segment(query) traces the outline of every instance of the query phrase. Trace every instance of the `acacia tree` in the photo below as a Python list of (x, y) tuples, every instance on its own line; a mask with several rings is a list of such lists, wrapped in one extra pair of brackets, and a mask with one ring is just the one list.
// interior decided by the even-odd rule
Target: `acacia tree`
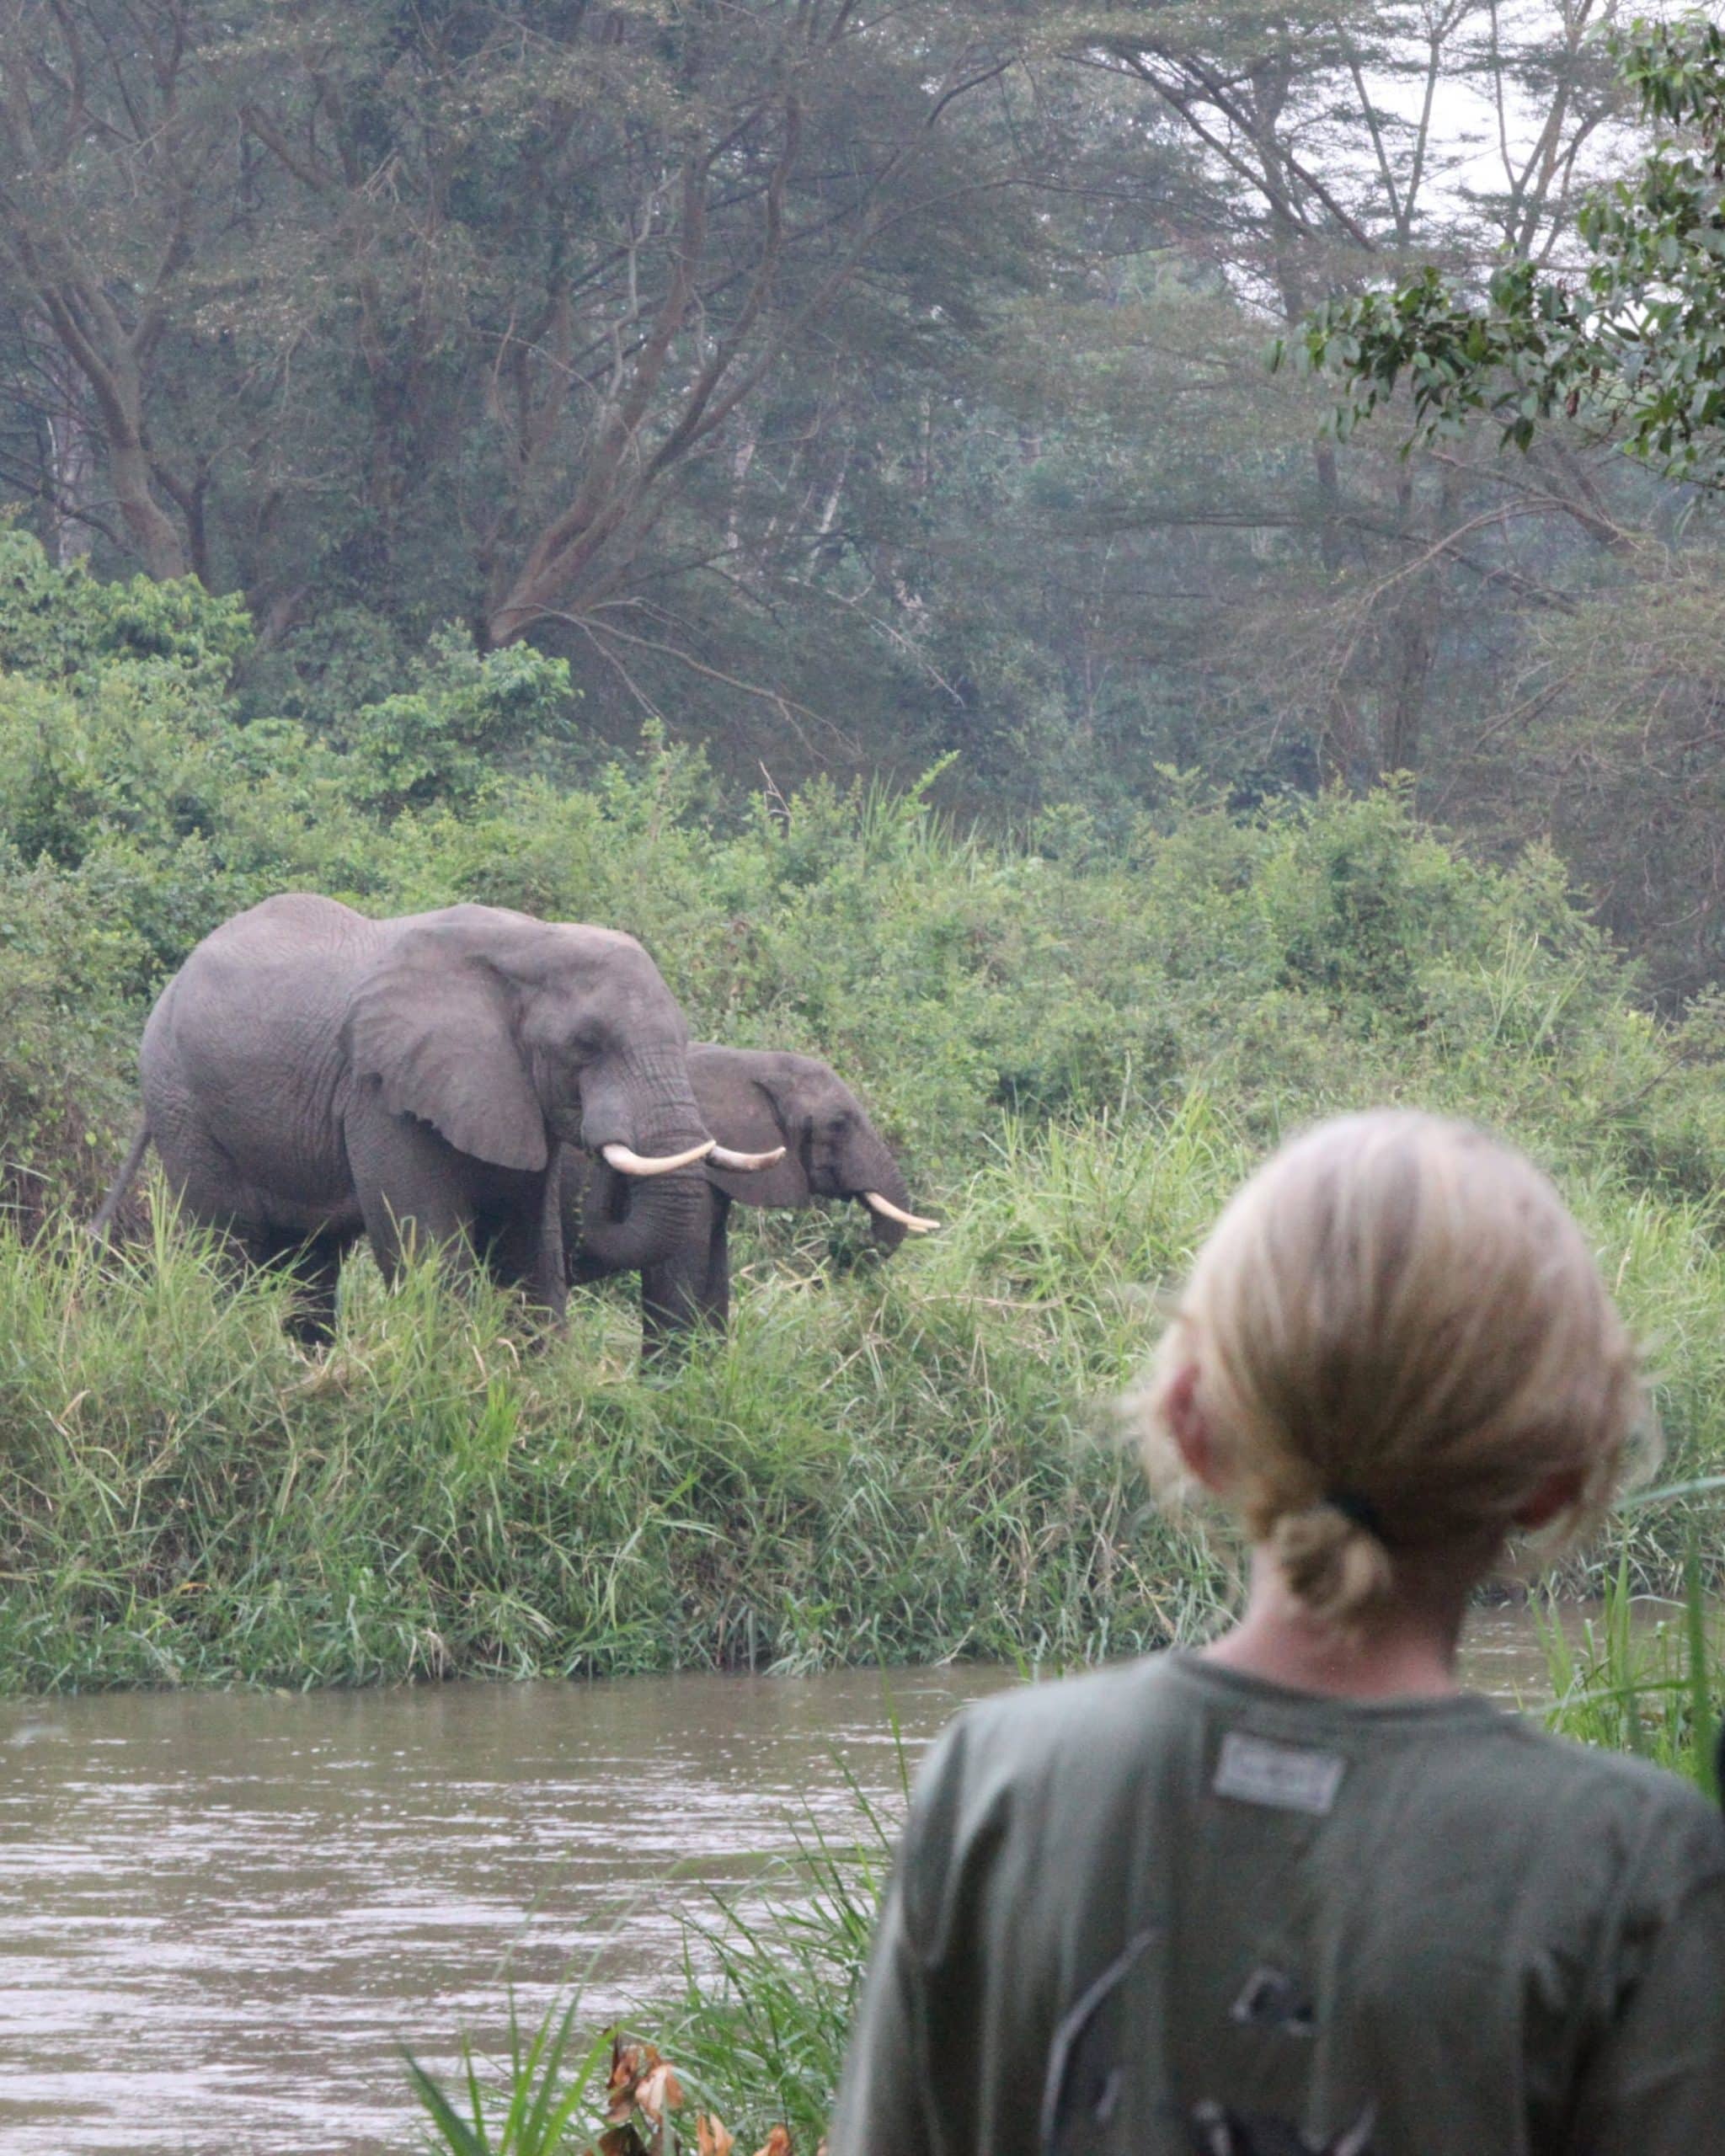
[(1450, 435), (1476, 414), (1495, 418), (1509, 443), (1530, 449), (1541, 424), (1560, 412), (1610, 430), (1669, 477), (1716, 486), (1725, 481), (1725, 29), (1703, 17), (1672, 24), (1640, 24), (1611, 45), (1648, 121), (1668, 129), (1632, 176), (1595, 192), (1579, 211), (1577, 229), (1591, 259), (1578, 278), (1553, 275), (1517, 256), (1499, 263), (1479, 298), (1432, 266), (1391, 291), (1373, 290), (1316, 309), (1300, 331), (1299, 354), (1308, 366), (1339, 372), (1351, 390), (1337, 425), (1345, 434), (1407, 383), (1419, 440)]
[(1610, 925), (1649, 954), (1653, 985), (1675, 999), (1717, 978), (1725, 963), (1725, 861), (1717, 836), (1725, 782), (1725, 679), (1717, 660), (1725, 577), (1707, 500), (1725, 490), (1725, 31), (1701, 17), (1634, 26), (1610, 47), (1657, 139), (1634, 169), (1584, 202), (1576, 221), (1584, 259), (1566, 274), (1510, 256), (1476, 281), (1436, 270), (1321, 307), (1301, 328), (1295, 349), (1303, 365), (1339, 376), (1347, 391), (1333, 426), (1345, 438), (1372, 412), (1405, 394), (1414, 443), (1445, 449), (1465, 432), (1491, 426), (1535, 475), (1557, 436), (1578, 430), (1621, 446), (1652, 474), (1684, 484), (1689, 546), (1677, 548), (1675, 516), (1660, 533), (1619, 528), (1621, 574), (1530, 638), (1517, 689), (1496, 721), (1493, 754), (1472, 782), (1488, 789), (1499, 830), (1553, 837), (1583, 875)]
[[(1546, 256), (1568, 227), (1578, 177), (1617, 99), (1610, 72), (1593, 53), (1588, 33), (1605, 0), (1559, 0), (1551, 8), (1505, 11), (1476, 0), (1426, 0), (1400, 7), (1231, 0), (1216, 7), (1097, 10), (1082, 26), (1068, 56), (1121, 95), (1136, 91), (1152, 130), (1179, 138), (1193, 154), (1187, 182), (1168, 206), (1188, 253), (1210, 259), (1247, 308), (1287, 333), (1316, 304), (1423, 258), (1464, 266), (1499, 237), (1530, 260)], [(1314, 413), (1303, 483), (1288, 468), (1268, 504), (1249, 460), (1244, 497), (1230, 501), (1212, 484), (1193, 509), (1198, 526), (1252, 526), (1254, 506), (1272, 510), (1262, 531), (1311, 535), (1315, 572), (1290, 581), (1269, 642), (1284, 650), (1290, 633), (1304, 653), (1298, 719), (1283, 695), (1276, 723), (1311, 727), (1327, 769), (1351, 778), (1421, 767), (1439, 655), (1461, 601), (1503, 578), (1538, 583), (1503, 561), (1494, 539), (1508, 520), (1564, 519), (1600, 544), (1610, 526), (1589, 474), (1559, 448), (1519, 501), (1505, 502), (1498, 478), (1481, 474), (1467, 443), (1401, 465), (1365, 454), (1345, 469)], [(1471, 86), (1495, 134), (1500, 168), (1495, 184), (1468, 176), (1470, 145), (1437, 125), (1439, 100)], [(1165, 501), (1146, 510), (1172, 524), (1178, 507)], [(1525, 139), (1512, 132), (1510, 105), (1518, 106)]]
[[(200, 460), (178, 462), (154, 426), (154, 380), (174, 326), (190, 306), (192, 281), (220, 221), (218, 168), (232, 163), (232, 121), (208, 65), (213, 28), (200, 0), (13, 0), (0, 14), (0, 259), (15, 347), (31, 351), (36, 408), (49, 429), (88, 426), (96, 441), (120, 528), (147, 573), (163, 579), (207, 566), (202, 519), (207, 472)], [(56, 515), (81, 518), (94, 506), (67, 483), (63, 462), (46, 457), (41, 481)], [(67, 367), (83, 387), (83, 411), (67, 398)], [(56, 346), (62, 365), (43, 365), (43, 343)]]
[[(552, 615), (594, 621), (625, 586), (645, 539), (665, 510), (674, 473), (708, 451), (788, 358), (808, 350), (854, 280), (903, 273), (905, 227), (932, 259), (947, 254), (947, 305), (962, 304), (968, 280), (941, 236), (965, 199), (998, 192), (1012, 174), (955, 163), (938, 135), (961, 101), (1004, 72), (1013, 49), (975, 37), (968, 23), (925, 18), (906, 45), (866, 40), (861, 9), (846, 1), (771, 10), (719, 4), (696, 13), (646, 75), (654, 120), (621, 130), (608, 156), (601, 229), (578, 274), (565, 234), (554, 232), (510, 296), (510, 327), (499, 339), (487, 408), (509, 482), (497, 515), (475, 526), (486, 581), (484, 641), (506, 643)], [(535, 174), (549, 198), (569, 185), (559, 156)], [(770, 52), (748, 42), (771, 33)], [(580, 154), (594, 160), (590, 128)]]
[[(1605, 648), (1617, 622), (1675, 638), (1680, 610), (1640, 606), (1677, 499), (1643, 469), (1585, 440), (1594, 393), (1539, 422), (1525, 457), (1498, 455), (1487, 405), (1403, 459), (1389, 429), (1324, 437), (1325, 382), (1263, 370), (1266, 334), (1430, 264), (1476, 303), (1500, 243), (1544, 286), (1574, 257), (1577, 189), (1623, 92), (1588, 26), (1605, 0), (1280, 0), (1019, 5), (1017, 0), (14, 0), (0, 12), (0, 486), (63, 558), (89, 533), (99, 572), (186, 569), (249, 598), (259, 633), (243, 675), (247, 708), (334, 723), (401, 687), (439, 623), (458, 620), (481, 648), (529, 637), (572, 662), (585, 739), (633, 739), (644, 711), (708, 748), (724, 776), (792, 784), (820, 767), (914, 776), (955, 750), (944, 798), (994, 816), (1082, 797), (1113, 842), (1173, 764), (1200, 766), (1239, 796), (1413, 767), (1422, 803), (1497, 846), (1547, 830), (1636, 937), (1664, 937), (1679, 971), (1722, 938), (1674, 927), (1678, 901), (1613, 845), (1674, 770), (1701, 816), (1711, 693), (1691, 636), (1642, 755), (1622, 684), (1605, 701), (1567, 654)], [(1459, 162), (1453, 106), (1466, 93), (1498, 168)], [(1711, 557), (1686, 536), (1682, 563), (1694, 621), (1711, 621)], [(1700, 825), (1670, 857), (1711, 860)]]
[(459, 606), (488, 648), (558, 622), (617, 642), (636, 567), (686, 469), (713, 452), (785, 366), (805, 365), (860, 291), (905, 319), (962, 308), (991, 250), (964, 243), (1017, 178), (1001, 147), (956, 126), (964, 109), (1013, 64), (1014, 10), (938, 0), (871, 11), (855, 0), (518, 1), (426, 9), (382, 0), (358, 10), (326, 0), (19, 0), (0, 46), (5, 159), (0, 259), (15, 312), (41, 322), (82, 372), (123, 531), (148, 573), (243, 582), (262, 612), (285, 625), (310, 593), (336, 587)]

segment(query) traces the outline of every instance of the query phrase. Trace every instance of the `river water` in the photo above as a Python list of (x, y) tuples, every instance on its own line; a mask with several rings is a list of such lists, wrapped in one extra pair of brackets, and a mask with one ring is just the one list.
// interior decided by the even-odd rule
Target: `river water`
[[(712, 1887), (745, 1886), (762, 1856), (789, 1848), (799, 1816), (845, 1833), (855, 1817), (847, 1778), (890, 1805), (900, 1787), (895, 1716), (911, 1759), (961, 1703), (1017, 1680), (1009, 1669), (969, 1668), (788, 1678), (681, 1676), (593, 1684), (462, 1685), (312, 1695), (130, 1694), (0, 1705), (0, 2148), (9, 2156), (359, 2156), (420, 2146), (397, 2047), (447, 2067), (463, 2027), (484, 2047), (499, 2036), (506, 1982), (531, 2025), (564, 1977), (582, 1971), (592, 2020), (676, 1975), (681, 1913), (702, 1913)], [(1525, 1614), (1503, 1611), (1476, 1620), (1470, 1679), (1503, 1697), (1537, 1698), (1544, 1666)]]

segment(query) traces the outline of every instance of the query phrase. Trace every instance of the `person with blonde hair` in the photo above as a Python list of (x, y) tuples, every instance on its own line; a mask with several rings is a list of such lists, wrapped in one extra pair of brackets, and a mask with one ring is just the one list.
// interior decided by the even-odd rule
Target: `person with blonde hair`
[(1421, 1113), (1384, 1111), (1328, 1121), (1282, 1148), (1236, 1194), (1205, 1241), (1130, 1413), (1155, 1481), (1206, 1492), (1237, 1520), (1252, 1547), (1244, 1613), (1214, 1644), (988, 1699), (962, 1713), (925, 1761), (882, 1915), (840, 2091), (830, 2156), (1722, 2156), (1725, 2152), (1725, 1822), (1674, 1775), (1553, 1738), (1458, 1685), (1457, 1649), (1469, 1597), (1523, 1537), (1550, 1554), (1596, 1524), (1623, 1479), (1647, 1417), (1632, 1344), (1581, 1232), (1552, 1186), (1520, 1153), (1477, 1129)]

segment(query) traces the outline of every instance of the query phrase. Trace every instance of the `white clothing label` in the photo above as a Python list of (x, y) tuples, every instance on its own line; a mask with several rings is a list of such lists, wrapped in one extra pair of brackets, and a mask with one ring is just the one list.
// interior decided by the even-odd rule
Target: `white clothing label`
[(1338, 1756), (1231, 1732), (1224, 1734), (1213, 1789), (1218, 1794), (1259, 1805), (1324, 1816), (1330, 1812), (1345, 1769), (1345, 1761)]

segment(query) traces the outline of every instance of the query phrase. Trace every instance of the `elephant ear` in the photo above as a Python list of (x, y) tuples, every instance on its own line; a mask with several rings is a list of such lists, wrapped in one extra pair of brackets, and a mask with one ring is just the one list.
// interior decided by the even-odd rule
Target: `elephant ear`
[(455, 948), (429, 928), (406, 935), (361, 983), (350, 1005), (346, 1034), (354, 1072), (378, 1077), (387, 1107), (430, 1123), (458, 1151), (504, 1167), (538, 1171), (547, 1165), (549, 1150), (544, 1118), (515, 1038), (508, 985), (499, 972), (472, 951)]
[(734, 1074), (710, 1076), (697, 1055), (691, 1054), (690, 1071), (703, 1123), (722, 1145), (738, 1151), (760, 1152), (785, 1146), (784, 1157), (770, 1168), (751, 1173), (730, 1173), (708, 1168), (710, 1182), (733, 1199), (756, 1207), (800, 1209), (811, 1203), (811, 1191), (794, 1130), (786, 1125), (770, 1092), (751, 1078), (737, 1082)]

